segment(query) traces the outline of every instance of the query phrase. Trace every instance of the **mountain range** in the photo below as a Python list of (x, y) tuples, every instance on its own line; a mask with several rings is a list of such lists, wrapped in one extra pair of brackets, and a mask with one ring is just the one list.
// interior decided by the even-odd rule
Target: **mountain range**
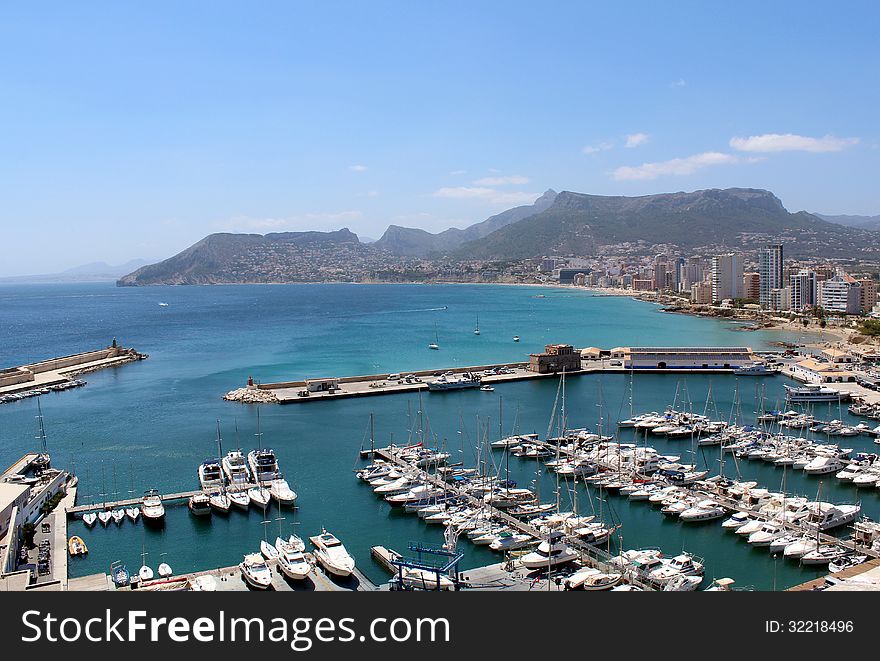
[[(832, 222), (804, 211), (790, 213), (773, 193), (762, 189), (730, 188), (668, 193), (635, 197), (596, 195), (548, 190), (534, 204), (513, 208), (464, 229), (452, 228), (436, 234), (422, 230), (391, 225), (379, 240), (365, 245), (348, 228), (332, 232), (294, 232), (267, 234), (212, 234), (168, 260), (138, 269), (117, 281), (121, 285), (162, 284), (195, 284), (229, 282), (284, 282), (406, 280), (420, 268), (424, 278), (445, 278), (450, 273), (448, 264), (475, 264), (485, 262), (519, 262), (525, 259), (549, 255), (590, 257), (599, 254), (653, 254), (660, 247), (685, 254), (710, 255), (722, 250), (750, 250), (770, 242), (783, 241), (787, 256), (880, 260), (880, 232)], [(448, 265), (435, 269), (417, 264), (420, 260)]]
[(871, 216), (857, 215), (830, 215), (814, 213), (818, 217), (832, 223), (857, 228), (875, 231), (880, 230), (880, 215)]
[(149, 260), (139, 259), (133, 259), (119, 265), (111, 265), (101, 261), (85, 264), (56, 273), (1, 277), (0, 282), (9, 283), (50, 283), (73, 282), (111, 282), (128, 273), (144, 265), (149, 264)]

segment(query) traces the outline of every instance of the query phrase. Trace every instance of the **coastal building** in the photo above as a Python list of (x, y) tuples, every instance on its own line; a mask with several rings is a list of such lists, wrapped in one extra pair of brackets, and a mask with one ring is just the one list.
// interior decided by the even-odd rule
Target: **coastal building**
[(772, 310), (779, 311), (787, 311), (791, 309), (791, 291), (789, 287), (771, 289), (767, 307)]
[(760, 275), (756, 272), (747, 272), (743, 274), (743, 297), (747, 299), (759, 300), (760, 296)]
[(799, 377), (809, 383), (831, 383), (854, 382), (855, 376), (852, 371), (847, 370), (839, 364), (816, 360), (809, 358), (794, 364), (791, 369), (794, 375)]
[(802, 311), (806, 308), (816, 305), (816, 289), (817, 281), (815, 272), (810, 270), (802, 269), (798, 273), (794, 274), (789, 277), (790, 300), (792, 310)]
[(771, 308), (771, 292), (775, 289), (780, 289), (784, 287), (783, 276), (783, 244), (770, 244), (759, 252), (760, 298), (761, 305), (767, 308)]
[(713, 301), (720, 301), (724, 299), (734, 299), (743, 297), (743, 261), (741, 255), (733, 253), (713, 256), (711, 277)]
[(864, 314), (870, 312), (877, 302), (877, 294), (878, 290), (876, 281), (868, 278), (859, 279), (860, 289), (860, 312)]
[(560, 284), (574, 284), (575, 278), (579, 275), (586, 277), (586, 275), (583, 268), (560, 268), (558, 271), (558, 279)]
[(861, 295), (859, 282), (847, 274), (840, 274), (832, 277), (818, 284), (817, 289), (818, 305), (827, 311), (846, 314), (858, 314), (861, 308)]
[(713, 301), (713, 288), (711, 282), (699, 282), (692, 285), (690, 289), (691, 294), (690, 299), (692, 303), (699, 305), (710, 305)]
[(632, 289), (635, 291), (653, 291), (655, 288), (653, 279), (632, 279)]
[(530, 354), (529, 370), (539, 374), (580, 371), (581, 367), (581, 353), (576, 351), (571, 344), (547, 344), (543, 353)]
[(701, 347), (619, 347), (611, 350), (611, 358), (621, 359), (626, 369), (679, 370), (727, 370), (752, 363), (756, 358), (750, 347), (713, 348)]
[(853, 354), (839, 349), (831, 348), (826, 348), (821, 351), (822, 357), (829, 362), (835, 364), (851, 364), (854, 362), (855, 358)]

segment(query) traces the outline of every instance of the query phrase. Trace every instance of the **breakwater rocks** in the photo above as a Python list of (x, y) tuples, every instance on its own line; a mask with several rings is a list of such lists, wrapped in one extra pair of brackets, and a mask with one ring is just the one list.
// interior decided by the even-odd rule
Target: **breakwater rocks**
[(223, 399), (229, 401), (235, 401), (243, 403), (277, 403), (278, 399), (275, 393), (269, 390), (263, 390), (252, 387), (243, 387), (230, 391), (224, 395)]

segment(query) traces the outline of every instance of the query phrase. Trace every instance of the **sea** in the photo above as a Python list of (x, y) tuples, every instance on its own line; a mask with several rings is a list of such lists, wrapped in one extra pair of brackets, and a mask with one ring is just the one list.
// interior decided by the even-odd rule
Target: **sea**
[[(485, 442), (514, 432), (546, 434), (560, 405), (558, 379), (503, 383), (494, 390), (392, 395), (259, 407), (260, 437), (256, 437), (258, 406), (224, 401), (223, 394), (246, 383), (391, 372), (520, 361), (549, 343), (565, 342), (580, 346), (747, 346), (766, 350), (779, 341), (804, 342), (798, 332), (748, 331), (729, 321), (666, 313), (654, 304), (575, 289), (485, 285), (383, 285), (317, 284), (121, 288), (104, 284), (0, 285), (0, 368), (118, 344), (149, 354), (147, 360), (85, 375), (87, 386), (40, 397), (52, 463), (79, 476), (78, 503), (96, 503), (138, 496), (149, 488), (171, 493), (197, 488), (197, 466), (217, 454), (218, 423), (224, 450), (268, 445), (276, 451), (282, 471), (298, 495), (297, 507), (193, 517), (184, 504), (168, 504), (165, 526), (156, 528), (132, 522), (89, 529), (79, 520), (70, 520), (69, 532), (84, 537), (89, 555), (71, 559), (69, 573), (75, 577), (106, 571), (117, 560), (130, 569), (167, 562), (177, 573), (235, 565), (264, 539), (294, 533), (304, 538), (326, 528), (342, 540), (369, 579), (379, 584), (389, 577), (370, 557), (370, 547), (380, 544), (406, 554), (411, 544), (441, 546), (444, 529), (388, 506), (353, 474), (363, 464), (358, 451), (368, 445), (371, 413), (377, 445), (418, 440), (448, 449), (456, 460), (473, 467), (479, 461), (506, 471), (503, 453), (480, 450)], [(608, 374), (568, 377), (565, 387), (566, 425), (614, 433), (618, 419), (676, 404), (723, 419), (753, 420), (757, 409), (782, 406), (784, 379), (726, 375)], [(720, 529), (719, 521), (690, 525), (666, 517), (648, 504), (565, 484), (558, 490), (561, 505), (618, 525), (611, 548), (660, 547), (668, 556), (685, 550), (705, 559), (707, 580), (731, 576), (739, 588), (782, 589), (817, 577), (821, 572), (769, 554)], [(872, 518), (880, 517), (880, 489), (858, 491), (828, 475), (821, 479), (759, 462), (719, 462), (718, 449), (692, 449), (689, 442), (650, 437), (650, 445), (729, 476), (756, 481), (767, 488), (789, 492), (839, 502), (859, 502)], [(0, 464), (6, 466), (38, 447), (36, 398), (0, 405)], [(556, 476), (531, 461), (509, 458), (510, 476), (520, 485), (539, 489), (543, 501), (556, 501)], [(463, 570), (499, 561), (499, 555), (460, 538)], [(843, 407), (822, 405), (813, 412), (820, 418), (856, 421)], [(857, 450), (877, 450), (870, 437), (854, 437), (843, 442)], [(634, 432), (622, 431), (621, 441), (632, 442)], [(435, 339), (440, 350), (426, 348)]]

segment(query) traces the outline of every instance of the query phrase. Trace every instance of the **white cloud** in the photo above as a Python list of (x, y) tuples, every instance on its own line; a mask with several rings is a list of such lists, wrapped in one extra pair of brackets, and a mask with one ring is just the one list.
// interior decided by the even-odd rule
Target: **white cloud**
[(682, 78), (680, 78), (671, 82), (668, 87), (675, 88), (681, 88), (686, 86), (687, 85), (686, 81)]
[(602, 142), (595, 145), (588, 145), (583, 147), (582, 151), (586, 154), (593, 154), (612, 149), (613, 144), (609, 142)]
[(467, 199), (485, 202), (495, 206), (513, 206), (532, 203), (542, 194), (538, 193), (511, 191), (506, 192), (487, 187), (443, 187), (431, 194), (435, 197), (449, 199)]
[(263, 232), (292, 231), (300, 231), (338, 229), (350, 223), (364, 219), (361, 211), (351, 210), (352, 211), (307, 213), (294, 216), (275, 218), (257, 218), (246, 216), (237, 216), (224, 221), (219, 228), (224, 230), (240, 232), (244, 231)]
[(829, 135), (819, 138), (802, 136), (788, 133), (790, 134), (766, 134), (746, 137), (731, 137), (730, 146), (738, 151), (755, 152), (768, 152), (801, 151), (818, 153), (829, 152), (838, 152), (853, 146), (859, 142), (859, 138), (840, 138)]
[(379, 192), (374, 190), (373, 190), (366, 192), (366, 196), (371, 198), (375, 198), (379, 196)]
[(644, 133), (636, 133), (634, 134), (630, 134), (626, 136), (626, 140), (625, 147), (630, 148), (634, 148), (644, 144), (649, 140), (648, 134)]
[[(740, 163), (744, 160), (734, 155), (717, 152), (705, 152), (696, 155), (659, 162), (647, 163), (637, 166), (623, 166), (616, 169), (612, 172), (612, 177), (616, 180), (651, 180), (664, 176), (679, 176), (688, 175), (706, 167), (717, 165)], [(746, 159), (750, 162), (758, 159)]]
[(467, 173), (467, 171), (462, 169), (458, 169), (460, 170), (455, 170), (450, 172), (449, 174), (454, 176), (458, 176), (463, 175)]
[(478, 186), (518, 185), (523, 185), (529, 183), (529, 178), (521, 175), (513, 175), (509, 176), (486, 177), (475, 181), (473, 183)]
[(367, 166), (360, 164), (356, 164), (355, 165), (351, 165), (347, 168), (351, 171), (356, 172), (363, 172), (367, 170)]

